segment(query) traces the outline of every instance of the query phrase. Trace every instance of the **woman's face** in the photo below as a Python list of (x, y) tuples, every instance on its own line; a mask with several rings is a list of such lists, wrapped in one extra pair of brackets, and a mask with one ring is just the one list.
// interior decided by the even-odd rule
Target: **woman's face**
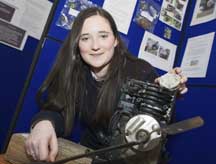
[(108, 21), (103, 17), (99, 15), (95, 15), (90, 17), (85, 20), (82, 28), (79, 41), (79, 45), (80, 53), (82, 58), (90, 67), (93, 72), (105, 75), (110, 62), (114, 54), (114, 49), (115, 47), (118, 43), (116, 39), (113, 34), (113, 32)]

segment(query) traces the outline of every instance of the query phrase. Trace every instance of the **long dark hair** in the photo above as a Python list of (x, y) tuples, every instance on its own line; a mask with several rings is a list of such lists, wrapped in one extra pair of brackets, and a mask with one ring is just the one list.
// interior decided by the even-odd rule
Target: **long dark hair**
[[(61, 112), (64, 117), (65, 123), (65, 136), (70, 134), (77, 108), (74, 107), (80, 106), (84, 103), (82, 101), (86, 91), (86, 77), (85, 70), (88, 69), (88, 65), (81, 58), (78, 46), (79, 38), (84, 21), (89, 17), (95, 15), (99, 15), (106, 19), (109, 23), (114, 35), (118, 42), (118, 44), (115, 48), (114, 54), (109, 66), (108, 71), (105, 77), (104, 76), (105, 80), (99, 92), (95, 117), (95, 122), (107, 122), (110, 118), (117, 102), (118, 93), (123, 80), (123, 68), (125, 61), (127, 50), (121, 40), (115, 23), (112, 17), (108, 12), (100, 8), (94, 7), (83, 10), (79, 13), (74, 22), (71, 30), (69, 34), (63, 44), (58, 54), (57, 59), (51, 71), (37, 93), (37, 99), (38, 103), (42, 105), (42, 110), (52, 110)], [(43, 97), (47, 94), (46, 98)]]

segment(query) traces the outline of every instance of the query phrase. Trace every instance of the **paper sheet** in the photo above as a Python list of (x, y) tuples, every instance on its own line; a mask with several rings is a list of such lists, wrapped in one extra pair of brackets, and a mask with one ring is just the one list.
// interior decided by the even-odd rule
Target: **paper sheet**
[(20, 21), (19, 27), (20, 27), (26, 30), (30, 36), (31, 36), (37, 39), (40, 39), (46, 23), (49, 14), (52, 6), (52, 4), (50, 1), (46, 0), (27, 0), (26, 2), (26, 6), (25, 11), (21, 20)]
[(216, 19), (216, 0), (197, 0), (196, 3), (193, 14), (192, 20), (190, 26), (195, 25), (203, 23), (210, 21), (214, 19)]
[(136, 3), (137, 0), (105, 0), (103, 6), (103, 8), (109, 12), (113, 17), (117, 25), (118, 30), (121, 32), (125, 34), (127, 34), (129, 29), (130, 25), (134, 10)]
[[(4, 19), (4, 20), (9, 22), (14, 25), (27, 31), (27, 34), (39, 40), (41, 36), (45, 26), (49, 14), (52, 6), (51, 2), (47, 0), (0, 0), (0, 2), (8, 6), (7, 8), (8, 8), (7, 12), (13, 9), (16, 11), (10, 14), (12, 18), (9, 20), (10, 19), (5, 19), (0, 16), (0, 18)], [(5, 14), (6, 16), (6, 11)]]
[(207, 34), (194, 37), (188, 39), (184, 55), (181, 65), (181, 68), (183, 72), (183, 74), (187, 76), (188, 77), (194, 77), (192, 78), (199, 77), (206, 77), (206, 74), (209, 60), (212, 46), (215, 33), (216, 32), (212, 32)]
[(147, 61), (153, 65), (153, 66), (165, 71), (169, 71), (173, 67), (176, 51), (176, 45), (173, 44), (151, 33), (146, 31), (143, 38), (140, 48), (138, 57), (143, 59)]
[(180, 31), (182, 27), (183, 22), (186, 10), (188, 4), (188, 0), (164, 0), (162, 4), (159, 20), (171, 26)]
[[(18, 26), (20, 24), (20, 20), (23, 16), (25, 9), (26, 0), (0, 0), (1, 6), (1, 11), (0, 18), (6, 21), (11, 23), (16, 26)], [(5, 15), (8, 15), (6, 16), (11, 18), (9, 19), (4, 19), (6, 18)], [(13, 10), (14, 10), (14, 12), (10, 12)]]

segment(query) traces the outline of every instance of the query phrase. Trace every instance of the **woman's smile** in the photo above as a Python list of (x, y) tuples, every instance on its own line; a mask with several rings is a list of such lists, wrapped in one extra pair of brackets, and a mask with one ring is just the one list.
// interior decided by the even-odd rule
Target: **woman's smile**
[(95, 15), (86, 19), (83, 25), (80, 36), (79, 43), (80, 54), (82, 58), (90, 67), (93, 72), (101, 76), (104, 76), (107, 72), (109, 65), (114, 54), (114, 50), (118, 43), (118, 42), (113, 33), (109, 23), (105, 18), (99, 15)]

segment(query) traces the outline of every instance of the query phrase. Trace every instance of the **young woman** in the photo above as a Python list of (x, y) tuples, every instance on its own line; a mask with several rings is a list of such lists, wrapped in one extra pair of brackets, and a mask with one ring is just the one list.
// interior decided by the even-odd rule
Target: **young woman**
[[(82, 134), (80, 143), (93, 149), (101, 148), (105, 146), (104, 140), (104, 136), (108, 135), (107, 128), (111, 117), (117, 107), (120, 93), (120, 89), (125, 80), (129, 78), (144, 81), (154, 82), (157, 77), (155, 70), (150, 64), (145, 61), (136, 58), (129, 54), (120, 38), (115, 22), (109, 13), (100, 8), (88, 8), (80, 13), (75, 20), (71, 31), (65, 41), (58, 55), (57, 60), (51, 71), (39, 90), (37, 96), (42, 111), (36, 115), (33, 120), (31, 132), (26, 142), (26, 152), (36, 160), (54, 161), (58, 151), (57, 136), (69, 136), (71, 132), (75, 118), (78, 118), (81, 123), (86, 127)], [(185, 93), (187, 90), (185, 83), (188, 79), (182, 75), (180, 92)], [(179, 69), (173, 69), (172, 71), (177, 74), (181, 74)]]

